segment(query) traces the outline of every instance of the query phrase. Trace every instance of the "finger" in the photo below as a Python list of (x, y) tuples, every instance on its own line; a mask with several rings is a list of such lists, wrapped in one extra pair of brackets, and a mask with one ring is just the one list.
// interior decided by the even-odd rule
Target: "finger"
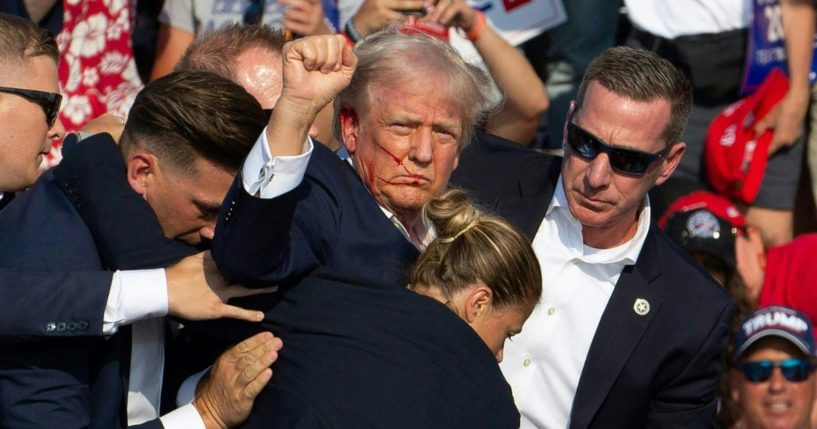
[(240, 355), (249, 353), (250, 351), (271, 341), (277, 339), (271, 332), (265, 331), (248, 338), (233, 346), (228, 352), (233, 354), (235, 358)]
[(771, 127), (771, 121), (769, 121), (764, 118), (756, 123), (754, 127), (754, 131), (756, 137), (761, 135), (767, 130)]
[(242, 391), (246, 399), (254, 400), (270, 380), (272, 376), (272, 371), (270, 368), (266, 368), (250, 383)]
[(457, 16), (460, 12), (456, 6), (449, 2), (446, 6), (440, 13), (438, 22), (443, 25), (450, 26), (456, 20)]
[(308, 24), (313, 21), (311, 13), (308, 11), (293, 8), (284, 13), (284, 19), (290, 21), (303, 24)]
[(219, 312), (219, 318), (229, 318), (253, 322), (261, 322), (264, 318), (264, 313), (260, 311), (249, 310), (230, 305), (224, 304)]
[(423, 9), (425, 1), (423, 0), (392, 0), (390, 4), (389, 9), (396, 11), (411, 11)]
[(276, 352), (282, 349), (283, 345), (283, 343), (282, 339), (278, 337), (275, 337), (269, 342), (273, 349)]
[(241, 372), (238, 378), (238, 382), (243, 386), (250, 383), (265, 369), (270, 367), (277, 358), (278, 352), (272, 349), (271, 343), (267, 343), (257, 348), (259, 352), (257, 356), (247, 356), (246, 363), (248, 363), (241, 368), (239, 368)]
[(339, 41), (342, 45), (342, 63), (345, 68), (353, 70), (356, 66), (357, 62), (357, 58), (352, 47), (343, 39), (343, 36), (339, 36)]
[(321, 73), (328, 73), (338, 68), (338, 64), (342, 61), (341, 54), (342, 52), (339, 48), (337, 42), (334, 37), (327, 37), (325, 40), (326, 57), (324, 62), (321, 67)]
[(278, 292), (278, 286), (273, 286), (262, 288), (252, 288), (252, 289), (237, 285), (233, 285), (225, 288), (220, 293), (221, 296), (223, 296), (225, 301), (233, 298), (240, 297), (252, 296), (257, 295)]

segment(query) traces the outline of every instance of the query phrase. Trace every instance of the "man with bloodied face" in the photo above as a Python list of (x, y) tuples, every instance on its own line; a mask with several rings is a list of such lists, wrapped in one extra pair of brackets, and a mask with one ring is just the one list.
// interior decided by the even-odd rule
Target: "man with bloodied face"
[[(356, 47), (359, 65), (350, 84), (335, 100), (335, 133), (349, 155), (344, 160), (317, 144), (311, 153), (291, 157), (271, 157), (270, 149), (278, 142), (266, 141), (257, 145), (245, 163), (240, 180), (236, 181), (222, 214), (213, 252), (218, 265), (227, 276), (248, 285), (295, 280), (319, 267), (338, 273), (348, 273), (363, 281), (375, 281), (398, 288), (405, 284), (404, 273), (435, 234), (421, 215), (423, 205), (444, 189), (477, 120), (492, 104), (484, 75), (468, 65), (447, 45), (424, 35), (407, 35), (387, 30)], [(297, 200), (292, 217), (293, 234), (289, 234), (282, 221), (274, 226), (269, 220), (285, 216), (280, 207), (289, 199)], [(307, 164), (306, 173), (290, 173), (297, 170), (289, 162)], [(283, 249), (281, 242), (291, 238), (289, 247)], [(266, 247), (277, 247), (281, 252), (272, 251)]]
[[(447, 44), (421, 34), (404, 34), (391, 30), (370, 36), (355, 48), (357, 67), (344, 40), (333, 39), (324, 49), (335, 62), (320, 68), (313, 66), (307, 76), (290, 73), (298, 55), (284, 54), (284, 88), (267, 127), (248, 156), (222, 207), (212, 247), (214, 259), (225, 276), (246, 286), (282, 285), (275, 299), (253, 301), (252, 305), (265, 311), (264, 329), (272, 329), (288, 346), (275, 363), (275, 377), (262, 394), (244, 428), (333, 428), (388, 427), (393, 428), (518, 427), (519, 415), (496, 361), (503, 355), (493, 350), (449, 307), (405, 289), (408, 270), (436, 233), (422, 210), (425, 204), (444, 189), (478, 117), (490, 105), (482, 74), (466, 64)], [(307, 139), (307, 130), (318, 110), (333, 97), (335, 101), (335, 132), (346, 148), (343, 157)], [(351, 78), (343, 89), (317, 78), (322, 72), (331, 75), (338, 70)], [(219, 323), (206, 333), (224, 338), (236, 335), (234, 327)], [(439, 238), (449, 243), (456, 238), (448, 235)]]

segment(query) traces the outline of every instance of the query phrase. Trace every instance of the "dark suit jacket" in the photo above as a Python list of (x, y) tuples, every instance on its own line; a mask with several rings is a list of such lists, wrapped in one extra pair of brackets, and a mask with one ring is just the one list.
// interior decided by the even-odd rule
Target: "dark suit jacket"
[(102, 335), (102, 318), (112, 278), (112, 273), (103, 271), (80, 271), (76, 272), (40, 270), (26, 270), (5, 267), (0, 269), (0, 348), (8, 340), (8, 336), (36, 336), (63, 337), (97, 335)]
[(253, 197), (244, 190), (241, 176), (237, 177), (227, 196), (218, 223), (212, 249), (213, 258), (224, 275), (237, 283), (248, 286), (276, 284), (283, 282), (296, 281), (318, 267), (326, 267), (342, 275), (353, 274), (362, 280), (397, 287), (405, 286), (405, 273), (418, 256), (418, 251), (383, 214), (373, 197), (349, 164), (339, 159), (336, 154), (322, 145), (316, 143), (303, 181), (297, 188), (277, 198), (263, 199)]
[[(721, 372), (729, 323), (734, 312), (734, 304), (721, 287), (680, 249), (670, 242), (653, 223), (636, 264), (625, 268), (604, 311), (584, 365), (570, 416), (571, 428), (645, 427), (666, 428), (711, 427), (716, 409), (715, 392)], [(478, 199), (521, 228), (530, 238), (534, 237), (549, 205), (560, 170), (560, 160), (533, 152), (492, 136), (479, 134), (475, 142), (461, 157), (460, 167), (452, 178), (452, 183), (469, 189)], [(651, 311), (645, 316), (638, 316), (633, 309), (635, 298), (646, 298), (651, 304)]]
[(319, 270), (285, 293), (283, 300), (268, 312), (263, 325), (282, 338), (285, 344), (274, 367), (273, 379), (257, 400), (253, 412), (243, 428), (332, 428), (336, 429), (381, 428), (518, 428), (519, 418), (510, 391), (491, 352), (475, 332), (449, 309), (435, 300), (418, 295), (404, 288), (367, 284), (352, 278), (339, 281), (324, 279)]
[[(93, 337), (61, 342), (16, 338), (17, 346), (4, 357), (10, 363), (3, 368), (2, 407), (0, 426), (22, 427), (30, 423), (32, 427), (91, 427), (110, 428), (122, 425), (121, 414), (127, 383), (124, 377), (130, 353), (129, 336), (121, 332), (106, 340), (99, 338), (99, 329)], [(107, 189), (123, 189), (100, 180), (113, 177), (124, 182), (124, 164), (120, 153), (108, 136), (92, 138), (78, 149), (74, 158), (68, 156), (60, 167), (43, 175), (31, 190), (21, 195), (0, 214), (0, 227), (4, 232), (0, 239), (0, 262), (1, 267), (20, 267), (34, 270), (99, 271), (112, 267), (104, 250), (100, 252), (92, 233), (79, 213), (89, 208), (107, 207), (112, 210), (129, 210), (129, 205), (119, 203)], [(169, 247), (157, 247), (153, 253), (119, 253), (122, 268), (143, 268), (166, 265), (184, 255)], [(151, 217), (140, 216), (133, 219), (126, 229), (154, 238), (157, 224)], [(110, 279), (102, 291), (96, 289), (91, 295), (102, 298), (101, 309), (107, 299)], [(97, 310), (95, 323), (101, 324), (101, 310)], [(161, 424), (157, 420), (142, 427), (155, 427)], [(103, 223), (94, 226), (103, 230), (112, 226)], [(99, 288), (100, 284), (84, 284), (84, 288)], [(70, 330), (70, 321), (65, 329)]]

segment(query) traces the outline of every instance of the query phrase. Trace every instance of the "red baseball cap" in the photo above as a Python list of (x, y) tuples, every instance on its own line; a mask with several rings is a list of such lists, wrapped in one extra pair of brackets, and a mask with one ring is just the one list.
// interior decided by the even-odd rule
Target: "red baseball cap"
[(754, 125), (782, 100), (788, 89), (788, 80), (782, 71), (775, 68), (769, 74), (756, 92), (729, 106), (711, 122), (706, 141), (704, 156), (704, 163), (708, 181), (715, 191), (730, 198), (750, 204), (754, 201), (764, 176), (767, 164), (768, 154), (773, 132), (769, 129), (759, 136), (755, 136)]

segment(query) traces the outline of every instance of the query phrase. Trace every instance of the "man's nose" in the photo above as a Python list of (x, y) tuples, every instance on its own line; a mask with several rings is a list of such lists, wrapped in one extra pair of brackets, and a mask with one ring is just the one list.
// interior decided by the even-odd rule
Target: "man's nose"
[(586, 178), (589, 185), (593, 188), (606, 188), (611, 183), (613, 171), (610, 165), (608, 155), (605, 153), (600, 153), (591, 161), (586, 174)]
[(200, 228), (199, 232), (202, 238), (209, 240), (213, 240), (216, 222), (217, 221), (212, 221), (214, 222), (209, 223), (201, 228)]
[(783, 375), (781, 368), (774, 368), (772, 372), (771, 378), (769, 380), (769, 390), (774, 391), (780, 391), (784, 389), (787, 381)]
[(421, 127), (416, 131), (412, 137), (412, 148), (410, 154), (411, 160), (418, 164), (427, 164), (431, 162), (433, 158), (433, 134), (430, 128)]
[(48, 131), (48, 140), (62, 139), (65, 135), (65, 131), (64, 127), (59, 118), (57, 118), (54, 123)]

